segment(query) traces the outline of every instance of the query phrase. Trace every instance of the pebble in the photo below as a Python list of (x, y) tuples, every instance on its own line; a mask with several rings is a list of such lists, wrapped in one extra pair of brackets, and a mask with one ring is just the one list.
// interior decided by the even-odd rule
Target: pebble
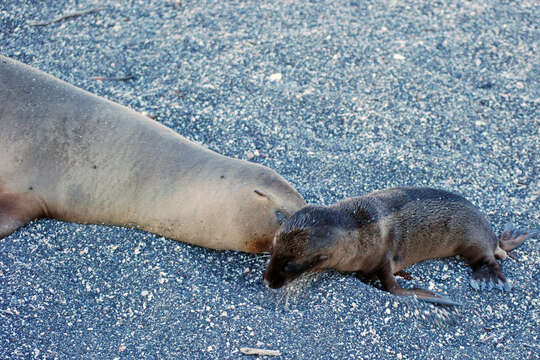
[[(222, 154), (270, 166), (292, 183), (310, 203), (324, 204), (385, 187), (407, 185), (443, 187), (461, 193), (486, 212), (497, 234), (508, 220), (521, 228), (537, 228), (540, 205), (535, 199), (540, 191), (536, 169), (538, 147), (538, 87), (534, 79), (536, 25), (531, 1), (497, 2), (479, 1), (336, 2), (214, 1), (131, 1), (130, 6), (99, 0), (87, 6), (105, 6), (104, 10), (44, 26), (28, 26), (29, 22), (54, 18), (82, 8), (82, 2), (67, 0), (28, 1), (4, 0), (0, 2), (0, 52), (30, 64), (82, 88), (153, 117), (184, 136)], [(398, 279), (405, 287), (426, 287), (464, 304), (457, 310), (448, 311), (410, 299), (399, 299), (344, 274), (326, 272), (298, 287), (294, 295), (266, 289), (260, 280), (269, 257), (202, 249), (132, 229), (109, 226), (82, 225), (41, 219), (0, 241), (0, 358), (144, 358), (239, 359), (239, 348), (250, 345), (280, 351), (282, 359), (416, 359), (419, 353), (434, 359), (534, 359), (539, 349), (522, 344), (538, 344), (538, 275), (540, 271), (539, 239), (531, 239), (515, 252), (522, 262), (505, 261), (504, 272), (516, 287), (511, 293), (473, 291), (467, 284), (471, 271), (458, 259), (433, 260), (406, 269), (415, 280)], [(130, 81), (94, 81), (95, 76), (111, 77), (134, 74)]]

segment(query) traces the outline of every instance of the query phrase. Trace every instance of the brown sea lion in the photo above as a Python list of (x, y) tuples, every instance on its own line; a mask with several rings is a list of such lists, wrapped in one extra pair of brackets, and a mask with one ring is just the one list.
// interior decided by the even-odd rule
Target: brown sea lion
[(506, 279), (496, 258), (505, 259), (508, 251), (514, 249), (534, 234), (507, 229), (498, 239), (494, 234), (487, 220), (478, 209), (463, 197), (450, 192), (428, 188), (393, 188), (347, 199), (330, 206), (307, 206), (291, 216), (280, 228), (273, 240), (270, 262), (263, 278), (271, 288), (278, 288), (290, 282), (306, 271), (334, 269), (344, 272), (355, 272), (360, 276), (376, 277), (381, 281), (383, 289), (397, 295), (415, 295), (427, 301), (444, 304), (456, 304), (425, 289), (405, 289), (399, 286), (393, 275), (408, 266), (423, 260), (462, 255), (472, 268), (471, 284), (475, 289), (494, 288), (510, 290), (510, 284)]
[(79, 89), (47, 74), (8, 58), (0, 57), (0, 239), (33, 219), (47, 217), (74, 222), (131, 226), (181, 241), (209, 248), (258, 252), (267, 251), (272, 239), (282, 220), (306, 204), (298, 192), (273, 170), (256, 164), (223, 156), (187, 140), (168, 128), (127, 108)]

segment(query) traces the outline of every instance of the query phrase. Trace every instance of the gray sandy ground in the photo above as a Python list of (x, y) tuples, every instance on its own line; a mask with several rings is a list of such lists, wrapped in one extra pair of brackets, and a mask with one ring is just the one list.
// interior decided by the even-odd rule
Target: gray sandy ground
[[(349, 196), (397, 185), (433, 186), (458, 191), (484, 210), (498, 233), (508, 221), (520, 228), (539, 228), (539, 63), (538, 56), (540, 9), (536, 1), (225, 1), (37, 1), (1, 0), (0, 5), (0, 53), (28, 63), (73, 84), (147, 114), (193, 140), (225, 155), (247, 159), (272, 167), (293, 183), (309, 202), (327, 204)], [(467, 284), (471, 271), (457, 258), (425, 262), (408, 268), (414, 280), (399, 279), (401, 285), (426, 287), (464, 303), (460, 309), (452, 312), (410, 300), (400, 300), (344, 274), (328, 273), (305, 280), (289, 291), (273, 292), (260, 282), (268, 257), (202, 249), (134, 230), (38, 220), (0, 241), (0, 358), (119, 359), (165, 358), (214, 359), (244, 358), (239, 349), (243, 346), (279, 350), (283, 359), (540, 359), (540, 240), (534, 238), (515, 251), (521, 262), (505, 261), (504, 272), (514, 285), (512, 293), (475, 291)], [(44, 26), (31, 26), (30, 22), (48, 20), (75, 11), (98, 7), (103, 10)], [(95, 77), (120, 77), (134, 75), (128, 81), (98, 81)]]

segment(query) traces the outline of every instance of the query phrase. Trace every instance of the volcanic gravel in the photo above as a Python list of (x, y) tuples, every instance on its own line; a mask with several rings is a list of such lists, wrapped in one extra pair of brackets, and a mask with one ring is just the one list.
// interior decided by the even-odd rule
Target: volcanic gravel
[[(1, 0), (0, 5), (0, 53), (27, 63), (84, 89), (142, 112), (190, 139), (225, 155), (264, 164), (280, 172), (311, 203), (328, 204), (343, 198), (393, 186), (430, 186), (457, 191), (485, 211), (498, 234), (508, 222), (523, 230), (539, 228), (540, 63), (538, 58), (540, 7), (536, 0), (412, 1), (193, 1), (139, 0), (129, 1)], [(407, 269), (414, 280), (397, 279), (403, 286), (428, 288), (463, 303), (454, 309), (398, 298), (347, 275), (334, 272), (305, 277), (286, 290), (272, 291), (260, 281), (269, 256), (203, 249), (132, 229), (38, 220), (0, 241), (0, 359), (29, 359), (238, 359), (248, 357), (239, 351), (243, 347), (280, 350), (282, 359), (540, 359), (540, 239), (530, 239), (514, 252), (520, 261), (505, 260), (504, 271), (515, 287), (509, 294), (497, 290), (477, 292), (468, 285), (471, 271), (459, 258), (423, 262)], [(96, 11), (42, 25), (34, 24), (90, 8)]]

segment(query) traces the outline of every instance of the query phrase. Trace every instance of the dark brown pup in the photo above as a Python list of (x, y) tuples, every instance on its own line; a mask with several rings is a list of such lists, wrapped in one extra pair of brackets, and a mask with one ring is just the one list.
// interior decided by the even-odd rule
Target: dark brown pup
[(450, 192), (428, 188), (394, 188), (379, 191), (363, 196), (350, 198), (329, 206), (306, 206), (294, 214), (282, 225), (274, 237), (270, 262), (264, 276), (265, 282), (272, 288), (278, 288), (290, 282), (306, 271), (333, 269), (344, 272), (355, 272), (358, 276), (376, 277), (381, 281), (383, 289), (397, 295), (414, 296), (429, 302), (450, 305), (457, 303), (423, 289), (403, 289), (396, 281), (393, 275), (408, 266), (423, 260), (461, 255), (472, 268), (471, 286), (478, 290), (497, 288), (509, 291), (512, 287), (506, 279), (496, 258), (504, 260), (509, 252), (534, 234), (510, 229), (506, 230), (497, 239), (483, 214), (473, 205), (463, 197)]

